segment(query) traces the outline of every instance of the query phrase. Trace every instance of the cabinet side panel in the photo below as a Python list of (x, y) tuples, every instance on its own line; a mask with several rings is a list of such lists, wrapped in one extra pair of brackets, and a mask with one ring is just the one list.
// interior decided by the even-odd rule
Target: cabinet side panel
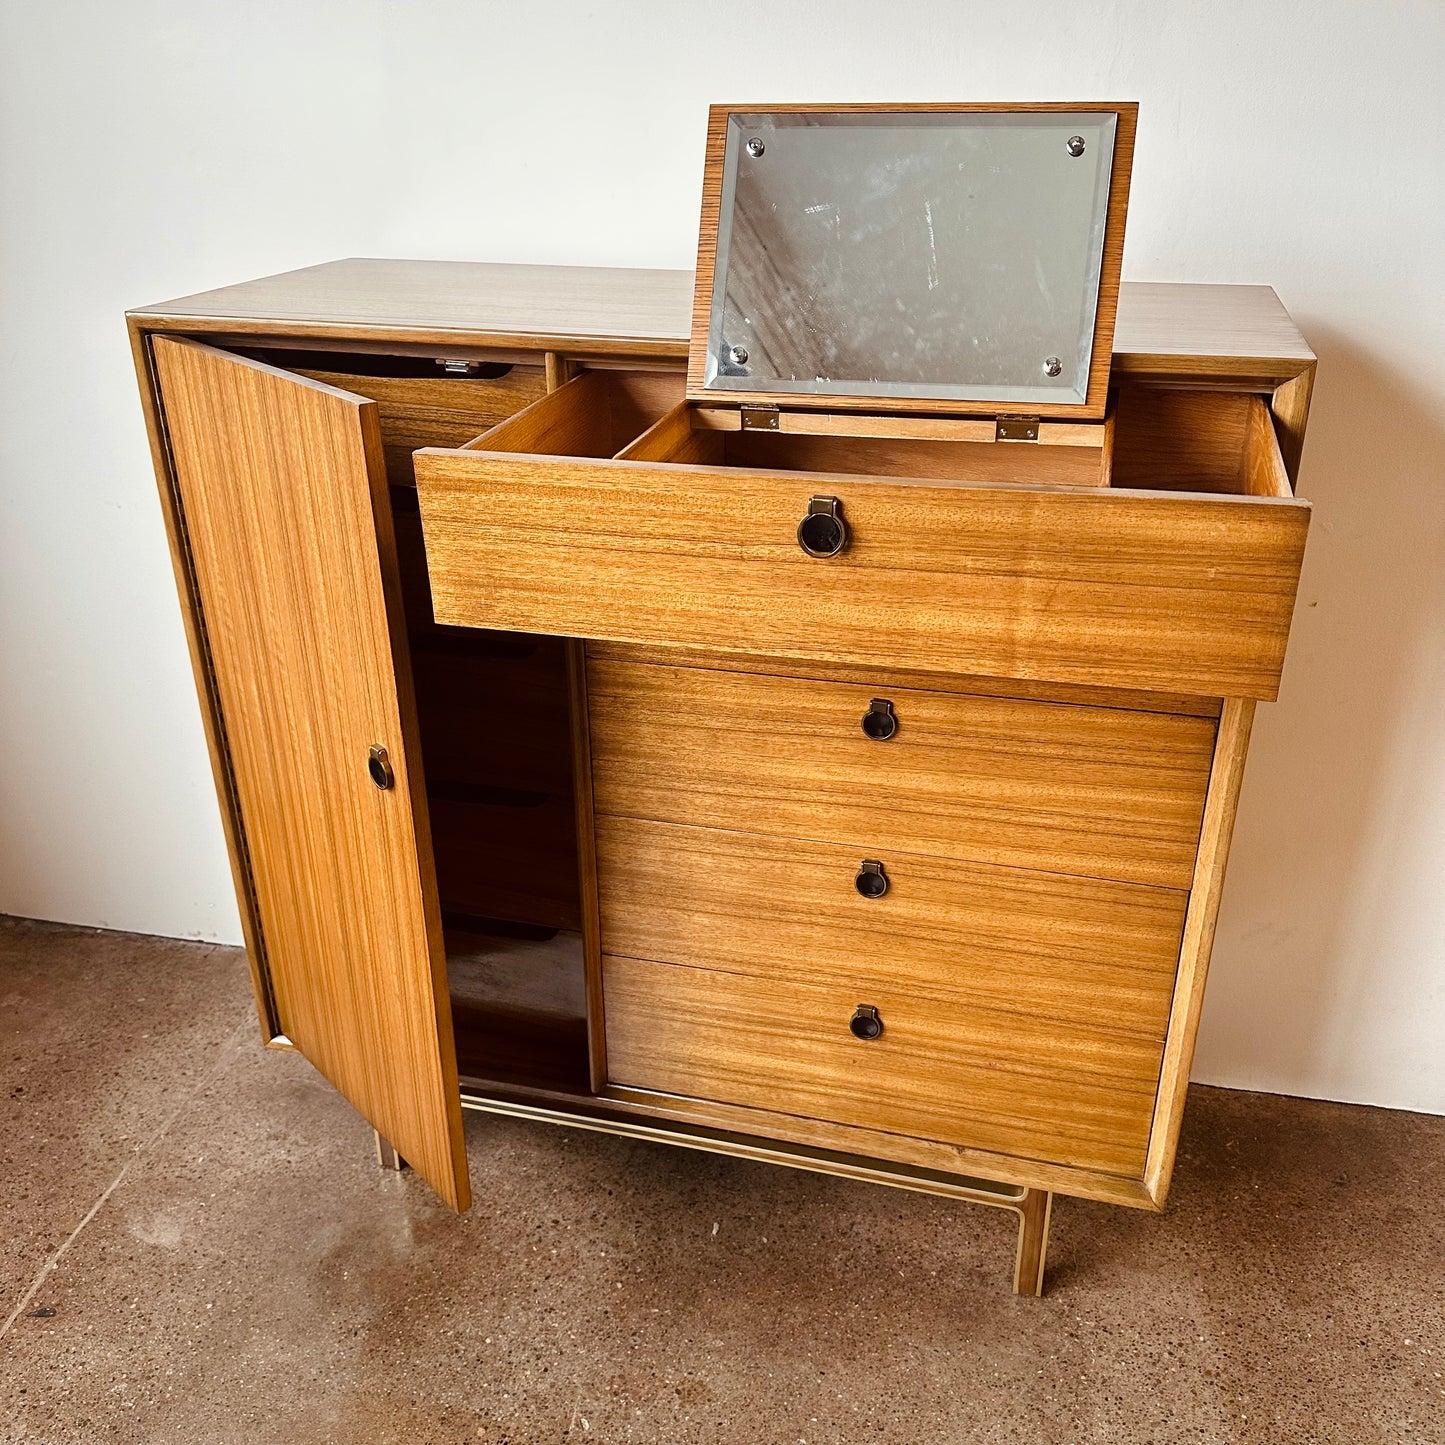
[[(191, 342), (159, 338), (153, 343), (156, 368), (249, 852), (280, 1025), (288, 1037), (454, 1208), (469, 1204), (446, 976), (420, 778), (413, 775), (415, 721), (400, 699), (393, 647), (394, 561), (375, 403)], [(384, 748), (392, 773), (390, 787), (374, 786), (368, 764), (376, 747)]]
[(1166, 1196), (1175, 1158), (1232, 833), (1255, 708), (1254, 700), (1225, 699), (1217, 736), (1192, 887), (1185, 919), (1179, 966), (1151, 1132), (1145, 1179), (1150, 1197), (1161, 1207)]

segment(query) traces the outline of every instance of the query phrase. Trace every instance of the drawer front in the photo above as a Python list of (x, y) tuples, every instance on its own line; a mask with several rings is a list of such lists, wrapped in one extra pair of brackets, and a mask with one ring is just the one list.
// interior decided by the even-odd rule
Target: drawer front
[(1012, 1018), (1021, 1035), (1126, 1035), (1158, 1045), (1166, 1035), (1187, 893), (901, 854), (887, 860), (888, 891), (880, 898), (862, 897), (855, 886), (861, 855), (842, 846), (599, 816), (596, 826), (602, 952), (746, 975), (763, 980), (852, 988), (864, 998), (881, 978), (896, 992), (940, 999), (948, 1007), (989, 1014), (1002, 1029)]
[[(592, 660), (587, 667), (595, 799), (598, 813), (847, 844), (869, 858), (904, 852), (1175, 888), (1190, 887), (1215, 731), (1213, 719), (902, 689), (683, 668)], [(873, 698), (892, 701), (898, 730), (886, 741), (872, 740), (860, 726)]]
[[(1284, 655), (1308, 522), (1308, 505), (1286, 498), (1211, 497), (1091, 488), (1012, 487), (424, 449), (414, 461), (438, 622), (655, 644), (724, 648), (787, 657), (1220, 696), (1274, 698)], [(807, 556), (796, 532), (814, 494), (837, 496), (852, 536), (847, 551), (827, 559)]]
[[(817, 985), (603, 955), (608, 1079), (618, 1085), (739, 1105), (1137, 1178), (1143, 1173), (1162, 1052), (1160, 1043), (1105, 1031), (1062, 1030), (1046, 1019), (1030, 1020), (899, 986), (882, 971), (873, 980)], [(850, 1032), (850, 1021), (860, 1004), (877, 1009), (882, 1035), (865, 1042)]]

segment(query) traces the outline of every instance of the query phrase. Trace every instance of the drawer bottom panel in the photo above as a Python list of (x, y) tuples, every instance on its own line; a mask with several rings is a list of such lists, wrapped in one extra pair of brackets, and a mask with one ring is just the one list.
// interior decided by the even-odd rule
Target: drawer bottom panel
[[(833, 986), (790, 982), (608, 955), (603, 960), (608, 1077), (615, 1085), (739, 1105), (1135, 1178), (1143, 1174), (1163, 1044), (1105, 1030), (1062, 1027), (1055, 1021), (1002, 1014), (963, 1000), (920, 996), (881, 977), (876, 983)], [(859, 1005), (876, 1009), (884, 1031), (871, 1041), (854, 1037), (849, 1023)]]

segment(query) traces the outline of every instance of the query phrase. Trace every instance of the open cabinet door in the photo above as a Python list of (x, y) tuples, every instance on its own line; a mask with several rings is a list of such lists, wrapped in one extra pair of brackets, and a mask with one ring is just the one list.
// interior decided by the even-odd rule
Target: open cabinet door
[(454, 1208), (470, 1204), (445, 962), (405, 646), (393, 647), (404, 631), (376, 403), (189, 340), (154, 337), (152, 344), (164, 421), (250, 864), (277, 1017), (286, 1036)]

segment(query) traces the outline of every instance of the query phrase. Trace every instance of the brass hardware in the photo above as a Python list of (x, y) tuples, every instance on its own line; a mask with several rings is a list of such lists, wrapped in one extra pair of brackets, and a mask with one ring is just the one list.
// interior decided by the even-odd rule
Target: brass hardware
[(1041, 1295), (1052, 1195), (1042, 1190), (1002, 1184), (973, 1177), (948, 1175), (913, 1166), (876, 1163), (805, 1146), (769, 1143), (750, 1137), (683, 1123), (667, 1123), (650, 1117), (618, 1118), (519, 1103), (475, 1092), (464, 1077), (461, 1092), (462, 1110), (565, 1126), (622, 1138), (660, 1141), (690, 1149), (878, 1183), (1010, 1211), (1018, 1218), (1013, 1283), (1015, 1294)]
[(861, 722), (862, 729), (869, 738), (882, 741), (892, 738), (897, 731), (898, 723), (891, 700), (876, 698), (871, 700), (868, 711), (863, 716)]
[(1039, 418), (1033, 417), (1016, 416), (997, 418), (995, 440), (1002, 442), (1026, 441), (1037, 442), (1039, 438)]
[(743, 405), (740, 410), (742, 431), (767, 431), (776, 432), (780, 430), (780, 415), (777, 406), (768, 404)]
[(855, 887), (864, 898), (879, 899), (889, 891), (890, 881), (885, 873), (883, 863), (878, 860), (864, 860), (855, 878)]
[(856, 1038), (866, 1041), (875, 1040), (881, 1036), (884, 1027), (877, 1008), (873, 1006), (860, 1004), (855, 1010), (849, 1024), (850, 1031)]
[(380, 745), (373, 745), (370, 750), (367, 765), (371, 780), (379, 790), (388, 790), (394, 786), (394, 775), (386, 748)]
[(847, 526), (841, 514), (841, 503), (837, 497), (818, 495), (810, 499), (807, 513), (798, 526), (797, 537), (800, 546), (805, 553), (812, 557), (827, 558), (835, 556), (845, 549), (849, 539)]
[(391, 1144), (377, 1131), (373, 1130), (378, 1165), (385, 1170), (397, 1172), (405, 1171), (408, 1167), (407, 1162)]

